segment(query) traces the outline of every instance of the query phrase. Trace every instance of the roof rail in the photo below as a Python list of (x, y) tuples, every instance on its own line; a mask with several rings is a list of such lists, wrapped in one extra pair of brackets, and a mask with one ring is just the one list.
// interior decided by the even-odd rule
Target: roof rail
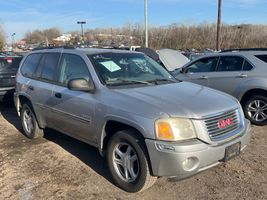
[(75, 47), (73, 46), (49, 46), (47, 47), (37, 47), (32, 50), (33, 51), (39, 50), (52, 49), (75, 49)]
[(222, 53), (225, 52), (242, 51), (267, 51), (267, 48), (244, 48), (240, 49), (236, 48), (238, 49), (228, 49), (219, 51)]

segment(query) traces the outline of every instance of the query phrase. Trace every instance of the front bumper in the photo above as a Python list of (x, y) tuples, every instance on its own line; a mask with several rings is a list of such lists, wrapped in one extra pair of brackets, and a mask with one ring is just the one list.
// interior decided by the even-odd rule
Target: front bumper
[(224, 158), (225, 154), (225, 149), (230, 146), (236, 143), (241, 142), (241, 151), (247, 146), (250, 140), (251, 136), (251, 126), (249, 121), (245, 119), (245, 129), (240, 133), (238, 137), (232, 140), (222, 144), (214, 146), (205, 143), (199, 140), (190, 141), (181, 143), (176, 143), (160, 141), (146, 139), (146, 143), (151, 163), (152, 170), (153, 176), (161, 176), (176, 177), (179, 179), (183, 179), (191, 176), (221, 163)]

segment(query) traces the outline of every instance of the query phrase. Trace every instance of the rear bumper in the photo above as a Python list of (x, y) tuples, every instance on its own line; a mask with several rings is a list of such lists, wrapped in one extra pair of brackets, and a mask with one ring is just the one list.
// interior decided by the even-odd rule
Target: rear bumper
[(160, 176), (177, 177), (177, 179), (183, 179), (189, 177), (207, 169), (217, 165), (222, 162), (225, 156), (225, 149), (230, 146), (236, 143), (241, 142), (241, 151), (247, 146), (250, 140), (251, 136), (251, 127), (250, 122), (246, 119), (245, 125), (245, 129), (240, 133), (238, 137), (232, 140), (222, 144), (215, 146), (210, 145), (203, 142), (197, 139), (193, 141), (182, 143), (175, 143), (159, 141), (147, 139), (146, 143), (151, 163), (153, 175)]

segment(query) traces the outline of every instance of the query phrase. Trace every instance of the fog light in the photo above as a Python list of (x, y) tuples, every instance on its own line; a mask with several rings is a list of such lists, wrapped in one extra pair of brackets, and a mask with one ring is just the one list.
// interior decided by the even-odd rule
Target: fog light
[(195, 170), (198, 166), (199, 165), (199, 161), (198, 158), (194, 157), (191, 157), (187, 158), (185, 161), (184, 159), (183, 165), (183, 169), (186, 171), (191, 171)]
[(172, 151), (173, 151), (174, 153), (175, 149), (174, 147), (170, 145), (160, 144), (156, 144), (159, 150)]

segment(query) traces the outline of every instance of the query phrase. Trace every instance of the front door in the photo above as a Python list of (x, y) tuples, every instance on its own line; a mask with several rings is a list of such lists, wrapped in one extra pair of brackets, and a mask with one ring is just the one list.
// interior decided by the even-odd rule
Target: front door
[(181, 73), (180, 73), (175, 77), (180, 80), (192, 82), (200, 85), (207, 86), (209, 85), (209, 79), (212, 74), (215, 70), (217, 65), (218, 57), (206, 57), (208, 58), (204, 58), (200, 59), (193, 63), (183, 68)]
[(80, 56), (72, 54), (65, 54), (63, 53), (61, 57), (60, 67), (58, 79), (58, 85), (55, 86), (52, 93), (52, 97), (53, 101), (52, 110), (54, 116), (53, 127), (58, 130), (70, 135), (83, 139), (91, 143), (96, 143), (96, 136), (93, 130), (93, 121), (95, 113), (95, 109), (96, 99), (95, 95), (88, 92), (75, 91), (68, 89), (67, 85), (70, 80), (78, 78), (82, 78), (88, 81), (91, 77), (87, 66), (83, 59)]

